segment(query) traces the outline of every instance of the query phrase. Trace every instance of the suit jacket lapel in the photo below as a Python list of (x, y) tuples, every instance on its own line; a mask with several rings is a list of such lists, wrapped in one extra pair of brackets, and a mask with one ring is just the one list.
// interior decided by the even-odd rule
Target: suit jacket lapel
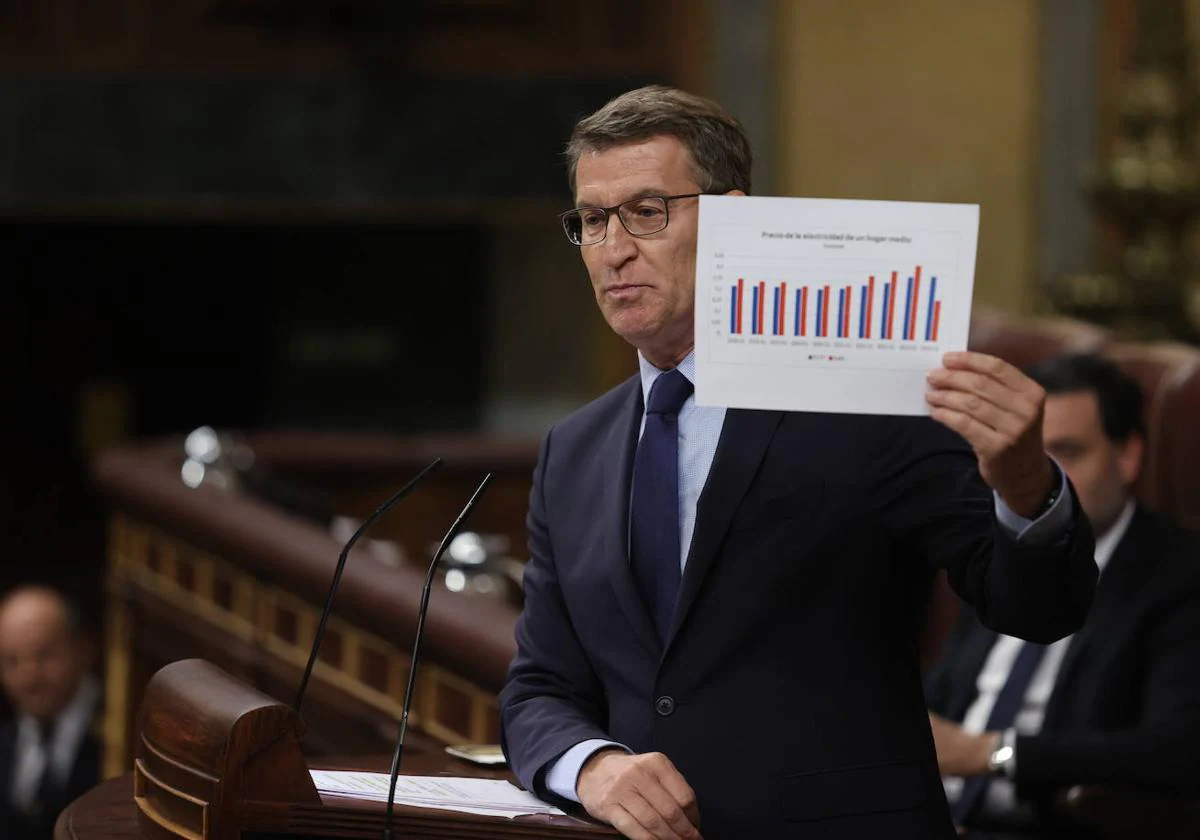
[(603, 511), (606, 539), (604, 562), (609, 566), (609, 578), (617, 599), (636, 634), (657, 661), (663, 651), (655, 627), (633, 577), (628, 550), (631, 479), (643, 408), (641, 380), (635, 376), (628, 384), (629, 393), (600, 451), (616, 455), (605, 459), (603, 473), (606, 506)]
[(695, 527), (684, 570), (678, 599), (667, 643), (668, 649), (685, 620), (718, 553), (718, 549), (739, 504), (749, 489), (774, 434), (783, 416), (783, 412), (730, 409), (726, 415), (712, 466), (697, 505)]
[(1071, 640), (1055, 680), (1055, 685), (1047, 704), (1044, 726), (1053, 727), (1055, 718), (1079, 665), (1081, 657), (1103, 632), (1112, 625), (1111, 618), (1142, 584), (1149, 566), (1139, 555), (1150, 550), (1147, 543), (1151, 533), (1151, 523), (1146, 513), (1138, 507), (1125, 533), (1116, 547), (1099, 579), (1093, 603), (1084, 626)]

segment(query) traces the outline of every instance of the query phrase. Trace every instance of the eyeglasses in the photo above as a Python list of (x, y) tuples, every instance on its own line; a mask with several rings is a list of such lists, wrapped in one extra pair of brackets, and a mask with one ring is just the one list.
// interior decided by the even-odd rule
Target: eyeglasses
[(575, 208), (559, 215), (568, 240), (578, 246), (598, 244), (606, 238), (610, 214), (615, 211), (625, 229), (633, 236), (648, 236), (662, 231), (668, 226), (669, 218), (668, 204), (674, 200), (697, 197), (703, 193), (695, 193), (667, 196), (649, 196), (631, 199), (609, 208), (589, 207)]

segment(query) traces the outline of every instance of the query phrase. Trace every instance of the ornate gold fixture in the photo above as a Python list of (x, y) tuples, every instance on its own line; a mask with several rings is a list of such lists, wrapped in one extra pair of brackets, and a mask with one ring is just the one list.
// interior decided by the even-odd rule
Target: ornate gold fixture
[(1192, 76), (1184, 3), (1179, 0), (1157, 0), (1138, 4), (1131, 64), (1120, 95), (1117, 128), (1106, 159), (1084, 167), (1083, 186), (1100, 218), (1100, 272), (1072, 274), (1050, 279), (1046, 291), (1053, 306), (1061, 312), (1108, 326), (1134, 338), (1200, 341), (1200, 168), (1197, 163), (1200, 139), (1195, 80)]

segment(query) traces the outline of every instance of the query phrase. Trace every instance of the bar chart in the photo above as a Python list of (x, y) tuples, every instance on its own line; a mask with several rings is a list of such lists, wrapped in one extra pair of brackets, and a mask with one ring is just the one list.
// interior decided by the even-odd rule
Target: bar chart
[[(739, 277), (729, 287), (729, 336), (783, 336), (934, 343), (939, 341), (942, 302), (938, 297), (938, 276), (932, 275), (922, 282), (922, 266), (915, 265), (902, 282), (900, 270), (878, 278), (872, 273), (862, 283), (846, 285), (818, 284), (799, 285), (785, 281), (770, 281)], [(897, 306), (902, 292), (904, 303)], [(830, 328), (831, 310), (833, 314), (832, 332)]]
[(925, 414), (925, 373), (941, 365), (944, 352), (966, 349), (978, 232), (978, 205), (966, 205), (761, 197), (703, 196), (700, 203), (696, 263), (696, 401), (730, 407), (873, 413)]

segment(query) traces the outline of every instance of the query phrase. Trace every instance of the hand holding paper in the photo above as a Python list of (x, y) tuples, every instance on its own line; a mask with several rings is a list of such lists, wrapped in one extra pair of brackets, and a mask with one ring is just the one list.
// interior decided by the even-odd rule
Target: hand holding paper
[(995, 357), (973, 352), (946, 353), (943, 367), (931, 371), (927, 377), (930, 387), (926, 395), (933, 418), (959, 434), (972, 446), (978, 459), (981, 476), (1014, 512), (1027, 517), (1035, 513), (1052, 489), (1054, 473), (1043, 447), (1041, 431), (1045, 394), (1042, 388), (1011, 365)]

